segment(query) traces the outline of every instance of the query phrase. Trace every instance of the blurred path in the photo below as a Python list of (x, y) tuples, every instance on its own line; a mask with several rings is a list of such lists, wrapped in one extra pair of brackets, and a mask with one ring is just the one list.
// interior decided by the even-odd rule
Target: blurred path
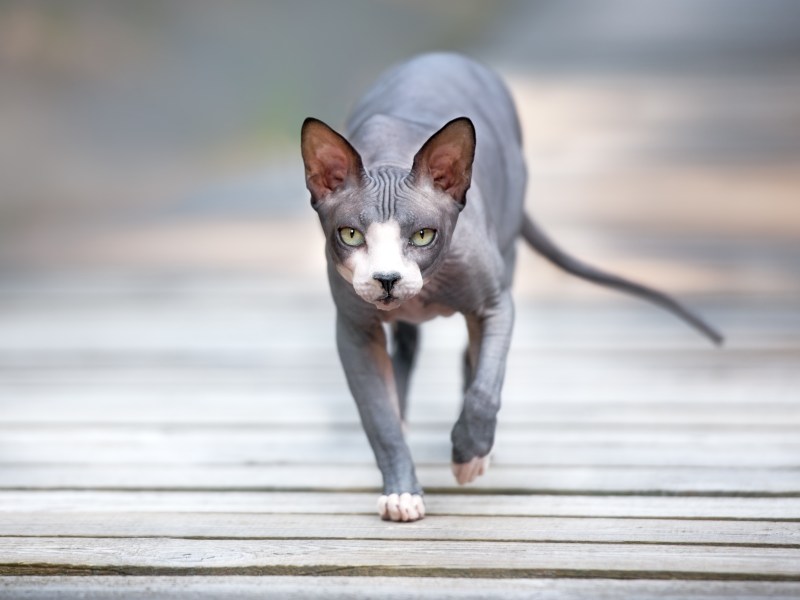
[[(529, 207), (545, 226), (580, 256), (684, 294), (798, 297), (800, 293), (800, 45), (795, 34), (800, 17), (797, 3), (782, 0), (651, 3), (621, 0), (606, 3), (600, 15), (587, 2), (500, 2), (490, 12), (462, 3), (455, 22), (433, 8), (370, 8), (356, 27), (380, 28), (387, 18), (429, 23), (417, 38), (387, 37), (359, 68), (337, 75), (318, 61), (312, 47), (292, 51), (292, 62), (282, 64), (273, 50), (290, 42), (284, 33), (302, 23), (304, 4), (240, 5), (240, 12), (218, 11), (209, 6), (186, 15), (146, 8), (138, 20), (114, 4), (92, 17), (106, 34), (94, 42), (108, 48), (106, 61), (79, 63), (83, 50), (65, 32), (60, 64), (47, 52), (24, 54), (44, 26), (24, 11), (9, 13), (22, 23), (16, 46), (8, 39), (3, 74), (12, 85), (2, 86), (6, 155), (0, 230), (0, 272), (18, 274), (57, 270), (251, 272), (316, 280), (322, 272), (321, 239), (303, 187), (294, 130), (309, 111), (334, 123), (342, 119), (348, 103), (379, 70), (403, 56), (445, 39), (499, 67), (510, 82), (522, 113), (530, 168)], [(597, 290), (558, 274), (524, 251), (520, 272), (538, 274), (519, 278), (519, 294), (598, 298)], [(330, 48), (331, 62), (364, 53), (355, 39)], [(315, 86), (326, 91), (325, 98), (297, 84), (296, 76), (310, 73)], [(64, 30), (89, 35), (88, 23), (66, 20)], [(206, 41), (211, 30), (231, 47), (224, 51)], [(256, 119), (259, 101), (265, 103), (270, 126)], [(46, 75), (59, 68), (68, 86)], [(277, 33), (262, 37), (258, 22)], [(287, 106), (280, 94), (299, 96)], [(148, 31), (145, 47), (135, 38)]]

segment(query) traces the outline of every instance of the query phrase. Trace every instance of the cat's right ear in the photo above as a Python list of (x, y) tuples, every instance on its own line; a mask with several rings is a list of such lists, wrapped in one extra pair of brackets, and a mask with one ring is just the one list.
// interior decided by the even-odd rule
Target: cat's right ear
[(346, 139), (321, 121), (308, 117), (303, 124), (301, 132), (301, 148), (305, 169), (306, 186), (311, 193), (312, 207), (322, 202), (334, 192), (350, 184), (358, 183), (362, 180), (364, 171), (361, 157)]

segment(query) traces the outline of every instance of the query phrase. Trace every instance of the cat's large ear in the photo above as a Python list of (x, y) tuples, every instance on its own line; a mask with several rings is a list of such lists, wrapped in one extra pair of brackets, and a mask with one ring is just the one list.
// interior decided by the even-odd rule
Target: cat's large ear
[(466, 117), (460, 117), (449, 122), (426, 141), (414, 158), (412, 173), (413, 180), (418, 183), (426, 182), (449, 195), (463, 208), (466, 201), (466, 193), (471, 183), (471, 175), (476, 143), (475, 130), (471, 120)]
[(349, 184), (361, 181), (363, 174), (362, 158), (346, 139), (321, 121), (308, 117), (303, 124), (301, 132), (301, 148), (305, 169), (306, 186), (311, 193), (312, 205), (316, 205), (335, 191)]

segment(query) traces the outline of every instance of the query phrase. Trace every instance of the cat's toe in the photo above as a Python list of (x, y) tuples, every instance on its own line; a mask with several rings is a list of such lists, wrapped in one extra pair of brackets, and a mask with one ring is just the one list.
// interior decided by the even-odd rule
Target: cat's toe
[(421, 495), (417, 494), (404, 493), (400, 494), (381, 495), (378, 500), (378, 512), (382, 519), (400, 522), (409, 522), (421, 519), (425, 516), (425, 507), (423, 499)]
[(472, 482), (479, 476), (485, 474), (488, 470), (490, 462), (490, 457), (488, 455), (483, 457), (473, 457), (468, 463), (452, 463), (451, 469), (458, 483), (461, 485)]

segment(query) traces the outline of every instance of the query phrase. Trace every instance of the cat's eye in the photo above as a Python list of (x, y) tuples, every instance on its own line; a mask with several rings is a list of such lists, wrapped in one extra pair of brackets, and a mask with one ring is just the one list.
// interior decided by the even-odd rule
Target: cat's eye
[(436, 230), (428, 228), (424, 228), (414, 232), (410, 239), (411, 244), (418, 247), (422, 247), (430, 245), (436, 237)]
[(338, 230), (339, 236), (343, 243), (349, 246), (354, 247), (360, 246), (365, 243), (364, 235), (357, 229), (349, 227), (343, 227)]

